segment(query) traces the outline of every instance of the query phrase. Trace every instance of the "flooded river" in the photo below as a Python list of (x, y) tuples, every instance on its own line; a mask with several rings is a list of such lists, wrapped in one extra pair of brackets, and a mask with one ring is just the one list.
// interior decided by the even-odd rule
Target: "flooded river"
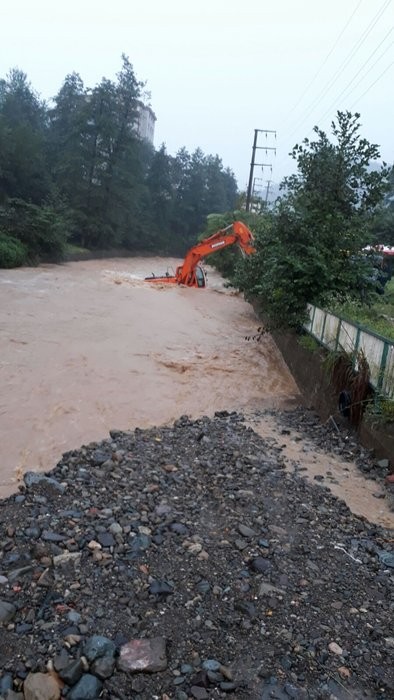
[(223, 409), (245, 409), (281, 403), (297, 394), (296, 386), (272, 340), (268, 336), (260, 343), (246, 341), (244, 337), (256, 333), (258, 322), (251, 307), (239, 296), (224, 288), (219, 276), (209, 270), (209, 287), (203, 290), (147, 284), (142, 279), (153, 272), (160, 274), (180, 262), (157, 258), (133, 258), (68, 263), (60, 266), (51, 265), (0, 272), (0, 427), (0, 495), (4, 496), (16, 489), (16, 478), (29, 469), (49, 470), (65, 451), (105, 438), (110, 428), (127, 429), (171, 422), (182, 414), (197, 416)]
[[(259, 323), (252, 308), (240, 296), (225, 288), (220, 277), (208, 268), (208, 288), (202, 290), (150, 284), (143, 280), (146, 275), (170, 272), (180, 261), (156, 258), (133, 258), (68, 263), (60, 266), (48, 265), (0, 272), (0, 498), (14, 492), (24, 470), (50, 470), (64, 452), (107, 437), (109, 429), (130, 429), (170, 423), (184, 413), (192, 416), (211, 415), (217, 410), (242, 410), (249, 416), (266, 408), (286, 408), (299, 399), (298, 390), (280, 354), (270, 336), (263, 336), (260, 343), (245, 338), (256, 333)], [(321, 455), (322, 467), (336, 471), (341, 492), (349, 491), (349, 505), (353, 510), (385, 525), (394, 522), (384, 502), (373, 497), (357, 470), (352, 478), (340, 463), (325, 465), (327, 459)], [(267, 419), (255, 426), (264, 436), (275, 435), (275, 426)], [(312, 477), (317, 467), (315, 454), (309, 466)], [(305, 454), (298, 457), (306, 462)]]

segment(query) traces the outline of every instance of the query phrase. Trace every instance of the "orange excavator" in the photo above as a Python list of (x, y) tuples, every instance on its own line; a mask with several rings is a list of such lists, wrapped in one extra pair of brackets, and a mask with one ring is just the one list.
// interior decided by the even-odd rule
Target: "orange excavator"
[(209, 237), (196, 244), (187, 252), (182, 265), (178, 266), (174, 275), (154, 276), (146, 277), (145, 280), (151, 282), (175, 284), (201, 288), (206, 286), (206, 276), (204, 270), (200, 264), (201, 260), (209, 255), (234, 244), (238, 244), (241, 251), (244, 255), (249, 255), (255, 252), (253, 245), (254, 238), (252, 233), (244, 223), (239, 221), (236, 221), (225, 228), (218, 231)]

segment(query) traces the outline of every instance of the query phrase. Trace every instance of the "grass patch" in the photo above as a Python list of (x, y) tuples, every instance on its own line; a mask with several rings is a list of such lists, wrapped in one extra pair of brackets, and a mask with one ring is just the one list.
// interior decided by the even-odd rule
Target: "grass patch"
[(300, 346), (312, 352), (317, 350), (321, 347), (320, 345), (314, 337), (310, 335), (303, 335), (298, 338), (298, 342)]
[(394, 277), (390, 282), (386, 284), (385, 292), (382, 296), (377, 296), (374, 302), (370, 307), (357, 302), (349, 301), (339, 305), (335, 305), (331, 310), (335, 313), (351, 321), (356, 322), (394, 342)]
[(372, 422), (377, 425), (381, 426), (394, 423), (394, 400), (389, 399), (385, 397), (380, 396), (376, 396), (375, 401), (371, 402), (367, 412), (367, 415)]

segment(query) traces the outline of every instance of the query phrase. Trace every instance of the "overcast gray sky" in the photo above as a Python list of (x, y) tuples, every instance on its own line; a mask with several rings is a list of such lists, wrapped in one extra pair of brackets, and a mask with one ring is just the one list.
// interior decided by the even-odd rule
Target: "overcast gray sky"
[(199, 146), (206, 153), (219, 154), (225, 166), (232, 168), (241, 188), (245, 188), (248, 178), (254, 129), (277, 130), (276, 140), (260, 135), (259, 145), (277, 146), (277, 153), (260, 151), (258, 162), (272, 163), (273, 168), (255, 169), (256, 187), (265, 187), (268, 179), (278, 182), (295, 167), (287, 154), (293, 144), (309, 135), (315, 123), (327, 131), (337, 109), (360, 111), (364, 137), (381, 146), (382, 158), (392, 163), (394, 158), (393, 130), (394, 120), (393, 78), (394, 70), (394, 0), (212, 0), (151, 0), (147, 2), (128, 0), (12, 0), (0, 0), (0, 76), (4, 78), (10, 67), (18, 67), (26, 72), (34, 88), (46, 99), (56, 95), (67, 73), (79, 72), (86, 87), (93, 87), (103, 76), (113, 79), (120, 68), (122, 52), (129, 57), (138, 79), (147, 81), (152, 107), (157, 116), (155, 146), (165, 143), (171, 155), (184, 145), (190, 152)]

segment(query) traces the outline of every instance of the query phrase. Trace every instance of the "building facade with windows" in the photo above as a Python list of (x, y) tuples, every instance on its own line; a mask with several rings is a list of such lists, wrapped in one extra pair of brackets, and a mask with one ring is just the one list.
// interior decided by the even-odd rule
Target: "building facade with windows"
[(148, 106), (139, 101), (138, 104), (138, 113), (136, 121), (136, 130), (139, 137), (148, 141), (153, 145), (154, 141), (154, 131), (155, 127), (156, 117), (152, 109)]

